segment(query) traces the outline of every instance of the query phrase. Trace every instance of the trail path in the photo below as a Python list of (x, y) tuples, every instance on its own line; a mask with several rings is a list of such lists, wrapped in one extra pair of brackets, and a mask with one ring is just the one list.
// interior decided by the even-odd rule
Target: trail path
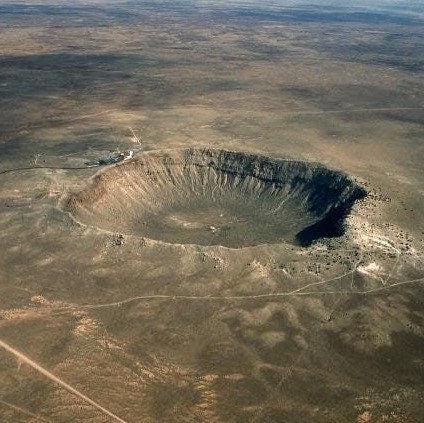
[(0, 171), (0, 175), (3, 174), (11, 173), (16, 172), (34, 170), (79, 170), (90, 169), (94, 167), (98, 167), (100, 166), (95, 166), (73, 167), (65, 167), (45, 166), (33, 166), (29, 167), (25, 167), (8, 169)]
[(12, 409), (28, 416), (30, 416), (42, 422), (54, 423), (52, 421), (45, 418), (37, 414), (31, 412), (21, 407), (6, 401), (0, 399), (0, 404), (2, 404)]
[[(325, 284), (331, 281), (329, 280), (310, 284), (293, 291), (272, 293), (252, 295), (226, 296), (201, 296), (179, 295), (168, 295), (164, 294), (140, 296), (136, 296), (113, 302), (108, 303), (94, 304), (72, 305), (58, 308), (54, 311), (69, 312), (78, 309), (96, 309), (120, 306), (133, 302), (139, 301), (158, 300), (195, 300), (218, 301), (246, 300), (295, 296), (320, 295), (347, 295), (351, 294), (360, 295), (367, 295), (381, 291), (385, 291), (397, 286), (405, 285), (424, 282), (424, 277), (421, 278), (395, 283), (370, 290), (362, 291), (351, 291), (347, 290), (341, 291), (314, 291), (302, 292), (305, 288), (312, 286)], [(331, 280), (339, 279), (349, 274), (348, 273)]]
[(337, 114), (353, 113), (372, 112), (385, 112), (408, 111), (424, 111), (424, 107), (412, 107), (386, 108), (383, 107), (379, 108), (365, 108), (351, 109), (329, 110), (313, 110), (309, 111), (305, 110), (283, 111), (279, 114), (284, 115), (314, 115)]
[(69, 392), (83, 400), (114, 420), (120, 423), (128, 423), (99, 404), (82, 393), (65, 382), (61, 379), (50, 372), (13, 347), (7, 343), (0, 339), (0, 347), (12, 354), (16, 357), (23, 362), (27, 364), (42, 374), (46, 377), (59, 385)]

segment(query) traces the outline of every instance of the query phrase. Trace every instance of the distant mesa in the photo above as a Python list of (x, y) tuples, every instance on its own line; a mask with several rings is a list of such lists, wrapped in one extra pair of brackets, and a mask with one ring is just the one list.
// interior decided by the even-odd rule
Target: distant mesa
[(328, 169), (320, 164), (284, 159), (275, 159), (263, 156), (216, 149), (185, 149), (144, 153), (123, 163), (112, 166), (96, 174), (86, 188), (67, 197), (64, 207), (81, 223), (109, 231), (143, 237), (168, 243), (193, 244), (208, 246), (218, 245), (233, 248), (283, 242), (307, 246), (319, 238), (341, 236), (344, 232), (344, 221), (355, 201), (366, 196), (366, 191), (344, 173)]

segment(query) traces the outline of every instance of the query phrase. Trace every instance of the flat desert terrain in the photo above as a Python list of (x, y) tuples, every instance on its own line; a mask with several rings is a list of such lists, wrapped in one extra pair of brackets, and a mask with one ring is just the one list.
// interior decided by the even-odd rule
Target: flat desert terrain
[(343, 2), (335, 0), (302, 1), (109, 0), (0, 0), (0, 422), (39, 422), (135, 422), (415, 423), (424, 422), (424, 4), (420, 1), (383, 0)]

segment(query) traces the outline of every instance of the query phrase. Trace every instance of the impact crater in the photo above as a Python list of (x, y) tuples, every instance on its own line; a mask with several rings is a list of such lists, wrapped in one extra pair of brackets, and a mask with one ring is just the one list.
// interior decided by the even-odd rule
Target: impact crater
[(148, 238), (168, 243), (209, 245), (219, 245), (231, 248), (286, 242), (305, 246), (322, 237), (341, 236), (344, 230), (344, 221), (355, 201), (365, 196), (366, 191), (344, 173), (329, 169), (319, 164), (216, 149), (186, 149), (144, 153), (128, 161), (108, 168), (96, 174), (84, 190), (70, 194), (66, 199), (65, 207), (78, 221), (105, 230)]

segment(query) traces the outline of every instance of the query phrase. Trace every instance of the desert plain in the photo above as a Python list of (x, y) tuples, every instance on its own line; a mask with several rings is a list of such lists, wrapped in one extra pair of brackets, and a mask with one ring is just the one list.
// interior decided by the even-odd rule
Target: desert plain
[[(424, 6), (418, 1), (337, 2), (263, 1), (86, 1), (0, 1), (0, 420), (6, 422), (358, 422), (422, 422), (424, 418)], [(134, 157), (116, 164), (89, 165), (101, 159), (131, 151)]]

